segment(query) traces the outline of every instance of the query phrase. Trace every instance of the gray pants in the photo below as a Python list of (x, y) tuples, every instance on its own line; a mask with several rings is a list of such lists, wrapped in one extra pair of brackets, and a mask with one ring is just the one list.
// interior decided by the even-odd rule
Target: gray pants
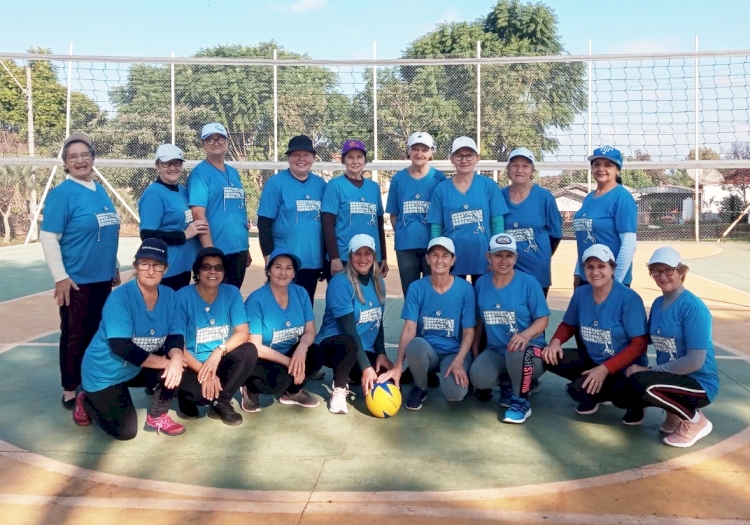
[(529, 347), (523, 352), (507, 352), (503, 355), (499, 351), (488, 348), (477, 357), (470, 369), (470, 381), (476, 389), (490, 389), (499, 384), (502, 376), (509, 376), (513, 391), (513, 395), (526, 398), (531, 388), (531, 380), (539, 378), (544, 370), (540, 355), (541, 349)]
[[(433, 371), (439, 371), (440, 388), (447, 401), (462, 401), (468, 393), (468, 387), (460, 387), (452, 375), (446, 379), (445, 374), (457, 354), (439, 355), (425, 339), (416, 336), (406, 347), (406, 358), (414, 379), (414, 383), (418, 388), (426, 390), (428, 386), (428, 372)], [(471, 353), (464, 358), (464, 368), (468, 375), (472, 360)]]

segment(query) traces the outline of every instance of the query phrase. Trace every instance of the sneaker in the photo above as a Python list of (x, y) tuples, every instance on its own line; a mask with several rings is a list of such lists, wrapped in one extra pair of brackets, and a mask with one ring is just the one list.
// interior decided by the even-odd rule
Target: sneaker
[(73, 409), (73, 419), (75, 423), (79, 426), (89, 426), (91, 423), (91, 418), (88, 413), (84, 410), (83, 404), (85, 393), (81, 392), (75, 397), (75, 405)]
[(493, 396), (492, 389), (474, 389), (474, 395), (478, 401), (483, 402), (487, 402), (491, 400)]
[(61, 402), (64, 408), (71, 411), (74, 409), (76, 402), (76, 396), (66, 400), (64, 394), (61, 399)]
[(622, 423), (626, 425), (632, 426), (636, 426), (642, 424), (645, 418), (645, 408), (634, 408), (632, 409), (627, 409), (626, 413), (622, 419)]
[(197, 405), (188, 400), (186, 397), (181, 394), (178, 394), (178, 415), (183, 419), (197, 419), (200, 414)]
[(309, 376), (308, 377), (309, 380), (319, 380), (324, 378), (325, 374), (325, 373), (322, 369), (315, 372)]
[(413, 386), (410, 394), (405, 405), (406, 409), (414, 411), (419, 410), (422, 408), (423, 401), (427, 398), (427, 391), (415, 386)]
[(183, 425), (177, 423), (166, 413), (158, 417), (153, 417), (148, 414), (144, 426), (144, 430), (150, 432), (162, 433), (168, 436), (176, 436), (184, 433), (186, 429)]
[(692, 446), (700, 439), (711, 433), (713, 427), (711, 422), (700, 412), (698, 412), (700, 418), (698, 422), (692, 422), (688, 420), (681, 420), (679, 427), (663, 439), (664, 443), (671, 446), (681, 448), (687, 448)]
[(240, 405), (242, 410), (247, 413), (256, 413), (261, 411), (262, 409), (260, 402), (258, 393), (252, 393), (248, 392), (247, 387), (243, 385), (240, 387), (241, 399), (241, 403)]
[(668, 434), (672, 433), (678, 429), (682, 421), (680, 417), (666, 410), (666, 416), (664, 422), (660, 425), (659, 430), (663, 433)]
[(512, 396), (510, 407), (505, 412), (503, 422), (510, 423), (519, 424), (523, 423), (531, 416), (532, 412), (529, 400), (521, 398), (516, 396)]
[(307, 408), (315, 408), (320, 404), (319, 401), (310, 394), (304, 390), (300, 390), (299, 392), (293, 393), (285, 392), (279, 399), (279, 403), (286, 405), (296, 405)]
[(229, 426), (237, 426), (243, 423), (243, 417), (233, 409), (231, 402), (223, 401), (217, 401), (208, 409), (208, 417), (215, 419), (221, 419), (223, 423)]
[(154, 389), (153, 389), (149, 387), (145, 387), (144, 390), (144, 394), (147, 396), (153, 396), (154, 394)]
[(542, 389), (541, 379), (537, 378), (536, 379), (532, 379), (531, 383), (531, 387), (529, 392), (528, 395), (532, 395), (540, 393)]
[(336, 414), (348, 414), (347, 397), (349, 390), (345, 387), (336, 387), (334, 384), (328, 406), (329, 412)]
[(509, 408), (511, 405), (513, 395), (513, 391), (511, 383), (500, 383), (500, 393), (499, 406)]
[(595, 402), (588, 402), (584, 403), (580, 403), (576, 408), (576, 412), (581, 415), (589, 415), (593, 414), (597, 412), (600, 404)]

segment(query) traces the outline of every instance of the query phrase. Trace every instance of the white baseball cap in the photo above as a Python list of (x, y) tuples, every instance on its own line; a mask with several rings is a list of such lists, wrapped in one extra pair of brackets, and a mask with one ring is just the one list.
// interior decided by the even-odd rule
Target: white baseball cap
[(201, 133), (201, 139), (203, 140), (210, 136), (214, 134), (218, 134), (226, 138), (229, 137), (225, 127), (219, 123), (210, 123), (203, 126)]
[(515, 239), (512, 235), (505, 233), (495, 234), (490, 240), (489, 245), (489, 253), (492, 254), (502, 251), (508, 251), (517, 255), (517, 243)]
[(356, 252), (358, 250), (363, 247), (367, 247), (374, 251), (375, 253), (376, 249), (375, 239), (371, 236), (366, 234), (356, 234), (351, 238), (349, 242), (348, 249), (350, 253)]
[(155, 160), (157, 161), (166, 162), (172, 160), (184, 160), (183, 154), (182, 150), (178, 147), (172, 144), (166, 143), (168, 144), (161, 144), (157, 149), (155, 155)]
[(609, 261), (616, 262), (616, 259), (613, 254), (610, 248), (602, 244), (594, 244), (584, 251), (582, 258), (583, 263), (584, 262), (593, 257), (598, 259), (603, 262), (607, 262)]
[(662, 247), (655, 250), (648, 262), (649, 266), (653, 264), (661, 263), (673, 268), (678, 267), (682, 262), (680, 253), (675, 249), (671, 247)]
[(438, 246), (442, 247), (447, 250), (453, 255), (455, 256), (455, 247), (453, 242), (450, 238), (441, 236), (434, 238), (429, 241), (427, 251), (429, 252), (433, 247)]
[(407, 145), (407, 149), (417, 144), (422, 144), (433, 150), (435, 149), (435, 143), (433, 137), (429, 133), (425, 132), (415, 132), (408, 138)]
[(462, 148), (469, 148), (479, 155), (479, 150), (474, 139), (466, 136), (462, 136), (455, 139), (452, 144), (451, 155), (452, 155)]
[(535, 164), (535, 157), (532, 151), (524, 147), (520, 147), (515, 149), (510, 153), (508, 158), (508, 162), (510, 162), (516, 157), (522, 157), (526, 158), (531, 161), (532, 164)]

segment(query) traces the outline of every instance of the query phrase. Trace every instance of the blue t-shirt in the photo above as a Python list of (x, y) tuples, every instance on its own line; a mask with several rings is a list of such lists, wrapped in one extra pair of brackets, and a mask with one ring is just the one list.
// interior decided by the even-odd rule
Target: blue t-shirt
[(428, 223), (442, 225), (443, 235), (453, 240), (456, 251), (456, 260), (453, 273), (457, 275), (484, 274), (487, 270), (486, 254), (491, 236), (491, 218), (507, 214), (508, 209), (498, 187), (492, 179), (475, 173), (471, 184), (466, 193), (460, 193), (450, 178), (438, 184), (433, 192), (432, 199), (427, 217)]
[[(475, 286), (478, 313), (484, 324), (488, 342), (488, 348), (505, 354), (510, 340), (513, 335), (529, 328), (536, 319), (551, 315), (540, 284), (535, 278), (523, 272), (516, 270), (514, 277), (507, 285), (499, 289), (494, 286), (492, 273), (488, 273), (479, 278)], [(546, 346), (544, 333), (529, 341), (529, 345), (541, 348)]]
[(262, 344), (279, 352), (285, 354), (297, 343), (304, 332), (305, 324), (310, 321), (314, 321), (314, 315), (307, 292), (302, 287), (292, 283), (288, 289), (288, 304), (286, 310), (280, 306), (273, 295), (270, 285), (266, 284), (252, 293), (245, 302), (245, 308), (251, 334), (262, 335)]
[(427, 174), (419, 179), (413, 178), (406, 169), (397, 172), (391, 179), (385, 213), (395, 215), (399, 218), (393, 226), (395, 237), (395, 250), (426, 249), (430, 239), (430, 228), (427, 222), (427, 216), (433, 191), (437, 184), (446, 179), (445, 173), (430, 167)]
[(694, 379), (703, 387), (712, 402), (716, 396), (719, 388), (719, 382), (712, 340), (712, 315), (703, 301), (692, 293), (686, 290), (670, 305), (664, 310), (663, 305), (663, 296), (656, 298), (650, 313), (649, 324), (650, 339), (657, 352), (656, 364), (661, 365), (686, 356), (689, 349), (706, 349), (705, 363), (700, 369), (687, 375)]
[(318, 269), (323, 267), (323, 243), (322, 222), (320, 216), (323, 197), (326, 187), (325, 180), (311, 172), (303, 183), (286, 169), (273, 176), (266, 182), (261, 195), (258, 211), (258, 215), (274, 220), (272, 234), (275, 248), (286, 248), (301, 259), (302, 268)]
[(325, 339), (332, 336), (341, 334), (337, 319), (350, 313), (354, 313), (354, 318), (357, 323), (357, 329), (364, 351), (375, 352), (374, 345), (383, 317), (384, 303), (378, 301), (373, 280), (371, 279), (367, 286), (359, 284), (365, 300), (364, 304), (360, 302), (355, 294), (353, 285), (348, 279), (345, 273), (338, 273), (331, 278), (326, 293), (326, 306), (320, 330), (316, 338), (316, 343), (319, 344)]
[(201, 363), (205, 362), (213, 350), (223, 343), (233, 334), (236, 327), (247, 323), (247, 318), (241, 294), (236, 287), (221, 283), (218, 294), (213, 303), (209, 304), (201, 298), (195, 285), (184, 287), (177, 294), (181, 318), (186, 328), (185, 335), (186, 349)]
[(82, 388), (87, 392), (97, 392), (114, 385), (126, 382), (138, 375), (142, 367), (126, 361), (112, 352), (108, 340), (115, 338), (130, 338), (135, 345), (150, 353), (162, 349), (169, 335), (185, 335), (185, 329), (178, 312), (176, 295), (174, 291), (164, 286), (159, 286), (157, 302), (152, 310), (148, 311), (141, 292), (135, 280), (131, 280), (112, 291), (105, 303), (100, 325), (95, 335), (85, 352), (81, 367)]
[(192, 169), (187, 181), (188, 198), (189, 206), (206, 207), (206, 218), (208, 222), (214, 246), (220, 249), (226, 254), (231, 254), (247, 251), (249, 246), (248, 219), (245, 198), (245, 192), (238, 171), (230, 165), (225, 164), (226, 172), (222, 172), (205, 160)]
[(66, 274), (77, 284), (85, 284), (110, 281), (115, 277), (120, 224), (120, 218), (111, 200), (102, 186), (95, 182), (95, 191), (90, 189), (75, 181), (67, 179), (49, 193), (44, 209), (41, 230), (62, 235), (59, 242)]
[(355, 234), (368, 234), (375, 240), (377, 261), (381, 261), (382, 257), (378, 227), (378, 218), (384, 215), (379, 184), (365, 178), (363, 186), (358, 188), (344, 176), (333, 178), (327, 185), (322, 204), (322, 212), (330, 213), (336, 216), (335, 230), (340, 259), (345, 263), (348, 259), (348, 243)]
[[(138, 208), (140, 219), (140, 230), (155, 230), (169, 232), (183, 232), (193, 221), (192, 211), (188, 204), (188, 197), (186, 188), (182, 185), (178, 185), (178, 191), (173, 191), (161, 183), (154, 182), (147, 187), (138, 203)], [(197, 236), (186, 240), (185, 244), (168, 246), (168, 260), (169, 266), (163, 277), (169, 277), (191, 270), (196, 256), (201, 247)]]
[(554, 198), (549, 190), (533, 185), (527, 198), (517, 205), (510, 200), (510, 188), (506, 187), (501, 190), (509, 211), (505, 219), (505, 233), (511, 234), (517, 240), (518, 258), (515, 268), (535, 277), (543, 288), (551, 287), (551, 238), (562, 239), (562, 218)]
[(458, 353), (461, 343), (463, 329), (476, 327), (475, 302), (474, 288), (465, 280), (456, 276), (450, 289), (440, 295), (434, 288), (428, 275), (412, 283), (408, 289), (401, 316), (405, 320), (417, 322), (417, 335), (427, 341), (439, 355)]
[[(618, 185), (600, 197), (594, 197), (594, 192), (589, 193), (585, 198), (580, 209), (575, 213), (573, 223), (576, 239), (579, 262), (581, 266), (581, 276), (585, 278), (581, 258), (585, 250), (593, 244), (604, 244), (612, 250), (613, 254), (617, 259), (621, 244), (620, 233), (637, 233), (637, 205), (631, 194), (622, 185)], [(632, 280), (632, 262), (624, 279), (622, 284), (630, 284)]]
[[(601, 364), (621, 352), (630, 342), (630, 338), (646, 335), (647, 331), (646, 313), (641, 297), (634, 291), (619, 282), (615, 282), (606, 300), (600, 304), (595, 304), (593, 297), (593, 288), (589, 285), (580, 286), (576, 289), (562, 320), (569, 325), (578, 327), (588, 354), (596, 364)], [(636, 362), (644, 367), (648, 365), (647, 357), (645, 353)]]

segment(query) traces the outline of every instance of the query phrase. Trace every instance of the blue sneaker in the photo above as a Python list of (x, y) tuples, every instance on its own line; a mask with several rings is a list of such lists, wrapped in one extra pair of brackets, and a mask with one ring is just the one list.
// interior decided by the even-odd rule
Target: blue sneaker
[(427, 396), (427, 392), (414, 385), (404, 407), (408, 410), (416, 411), (421, 409), (423, 403)]
[(511, 384), (500, 383), (500, 393), (499, 406), (507, 408), (511, 406), (513, 395), (513, 390)]
[(512, 396), (510, 407), (506, 411), (502, 422), (517, 424), (523, 423), (531, 416), (532, 412), (528, 399)]

